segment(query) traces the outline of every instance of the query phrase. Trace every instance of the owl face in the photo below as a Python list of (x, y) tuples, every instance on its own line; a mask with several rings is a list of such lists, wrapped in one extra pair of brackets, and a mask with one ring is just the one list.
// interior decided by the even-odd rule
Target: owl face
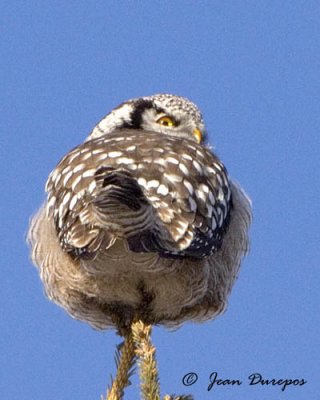
[(98, 124), (93, 130), (87, 139), (90, 140), (113, 132), (122, 128), (131, 129), (139, 129), (156, 132), (166, 135), (184, 138), (195, 141), (199, 143), (204, 140), (205, 127), (201, 113), (195, 104), (185, 98), (168, 94), (159, 94), (151, 96), (128, 100), (117, 107), (103, 119)]

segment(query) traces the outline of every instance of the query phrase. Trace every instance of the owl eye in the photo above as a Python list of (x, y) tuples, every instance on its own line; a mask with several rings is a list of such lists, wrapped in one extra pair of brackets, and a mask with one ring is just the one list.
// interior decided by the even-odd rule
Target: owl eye
[(156, 122), (161, 125), (170, 127), (175, 126), (177, 125), (175, 121), (171, 117), (167, 116), (162, 116), (164, 117), (159, 118)]

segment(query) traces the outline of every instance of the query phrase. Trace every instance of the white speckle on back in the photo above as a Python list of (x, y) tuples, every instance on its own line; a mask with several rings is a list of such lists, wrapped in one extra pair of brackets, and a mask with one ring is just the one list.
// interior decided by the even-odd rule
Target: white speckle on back
[(196, 147), (189, 143), (188, 142), (188, 146), (191, 150), (196, 151), (197, 150)]
[(48, 183), (50, 179), (54, 182), (54, 184), (58, 174), (58, 169), (55, 169), (54, 172), (53, 170), (49, 176)]
[(84, 169), (84, 168), (87, 166), (83, 163), (76, 165), (73, 170), (73, 173), (76, 173)]
[(121, 157), (117, 159), (116, 158), (116, 163), (119, 164), (132, 164), (136, 161), (134, 159), (126, 157)]
[(153, 163), (156, 164), (163, 165), (161, 166), (166, 166), (167, 164), (167, 160), (162, 158), (158, 158), (154, 159)]
[(82, 175), (83, 178), (91, 177), (95, 175), (96, 171), (96, 169), (89, 169), (85, 171)]
[(151, 180), (147, 182), (147, 188), (149, 189), (153, 188), (157, 188), (159, 185), (159, 181), (157, 180)]
[(207, 197), (203, 191), (202, 192), (201, 188), (200, 188), (196, 190), (196, 194), (197, 198), (203, 201), (204, 202), (206, 202), (207, 198)]
[(63, 186), (66, 186), (66, 184), (69, 180), (73, 174), (73, 171), (71, 171), (67, 173), (63, 180)]
[(63, 197), (62, 204), (65, 205), (69, 202), (71, 196), (71, 192), (69, 190)]
[(81, 182), (82, 178), (82, 177), (80, 174), (79, 177), (78, 175), (74, 181), (73, 180), (72, 187), (71, 185), (72, 190), (76, 192), (76, 188), (79, 183)]
[(195, 201), (192, 197), (189, 197), (189, 203), (191, 211), (194, 212), (197, 210), (197, 205)]
[(71, 169), (71, 166), (69, 165), (65, 167), (62, 171), (62, 175), (66, 175)]
[(77, 150), (70, 153), (69, 152), (68, 160), (70, 164), (75, 158), (77, 158), (80, 154), (80, 153), (79, 149), (75, 149)]
[(192, 157), (188, 154), (184, 153), (183, 155), (182, 153), (182, 158), (183, 158), (187, 160), (192, 161)]
[(163, 184), (162, 184), (158, 187), (157, 192), (157, 193), (161, 194), (165, 196), (169, 193), (169, 191), (168, 187)]
[(164, 153), (164, 149), (159, 147), (155, 147), (154, 150), (155, 151), (160, 153)]
[(88, 187), (88, 191), (91, 193), (93, 193), (94, 189), (95, 191), (96, 186), (96, 182), (97, 181), (93, 180)]
[(225, 202), (225, 197), (222, 189), (220, 187), (219, 189), (217, 199), (222, 202)]
[(215, 203), (215, 198), (212, 192), (210, 190), (209, 193), (209, 197), (208, 195), (209, 199), (209, 200), (213, 206)]
[(106, 153), (102, 153), (104, 154), (100, 154), (95, 158), (99, 161), (102, 161), (108, 158), (108, 154)]
[(137, 164), (129, 164), (125, 167), (131, 170), (136, 170), (137, 168)]
[(56, 197), (54, 196), (52, 196), (48, 202), (47, 204), (47, 208), (48, 210), (50, 209), (55, 205), (56, 201)]
[(90, 152), (86, 152), (85, 154), (81, 155), (81, 161), (84, 161), (90, 158), (91, 156), (92, 158), (92, 153)]
[(203, 174), (203, 170), (200, 164), (195, 160), (192, 161), (193, 165), (195, 168), (199, 173), (200, 174), (202, 175)]
[(139, 179), (138, 177), (138, 183), (141, 187), (142, 186), (146, 188), (147, 186), (147, 182), (145, 178), (140, 177)]
[(78, 196), (76, 195), (74, 195), (71, 200), (69, 205), (69, 209), (72, 210), (74, 209), (75, 205), (76, 205), (78, 200)]
[(179, 164), (179, 168), (182, 172), (183, 173), (187, 176), (189, 175), (189, 171), (185, 164), (184, 165), (181, 161)]
[(166, 160), (167, 162), (177, 165), (179, 164), (179, 162), (176, 158), (169, 156), (171, 157), (167, 157)]
[(216, 169), (213, 168), (209, 166), (207, 166), (206, 169), (210, 174), (212, 174), (216, 175), (217, 173)]
[(203, 184), (202, 185), (201, 183), (200, 188), (204, 193), (208, 194), (209, 193), (209, 189), (207, 185)]
[(194, 190), (193, 185), (186, 179), (184, 179), (183, 182), (184, 185), (187, 189), (190, 194), (193, 194)]
[(183, 178), (183, 176), (175, 174), (170, 173), (166, 173), (165, 171), (164, 176), (165, 178), (169, 180), (169, 181), (173, 183), (182, 182)]
[(94, 155), (99, 154), (105, 151), (103, 148), (100, 148), (92, 150), (92, 154)]
[(148, 196), (148, 200), (152, 202), (153, 204), (157, 202), (159, 200), (158, 196), (152, 195), (150, 196)]
[(119, 151), (112, 151), (108, 153), (108, 156), (112, 158), (120, 157), (123, 153)]
[(63, 217), (65, 214), (67, 210), (64, 203), (62, 201), (59, 206), (58, 212), (60, 219), (63, 218)]
[(57, 170), (57, 174), (55, 179), (54, 184), (56, 187), (59, 185), (60, 181), (62, 178), (62, 172), (61, 174), (59, 170)]

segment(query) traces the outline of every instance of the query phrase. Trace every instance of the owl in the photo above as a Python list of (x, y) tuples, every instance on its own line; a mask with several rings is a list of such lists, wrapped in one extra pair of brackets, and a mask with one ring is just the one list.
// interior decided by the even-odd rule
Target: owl
[(230, 178), (224, 165), (206, 142), (204, 121), (198, 107), (186, 98), (168, 94), (158, 94), (129, 100), (116, 107), (98, 123), (84, 142), (64, 156), (50, 175), (46, 184), (47, 199), (31, 220), (28, 235), (32, 259), (39, 271), (47, 296), (74, 317), (98, 329), (115, 328), (121, 333), (128, 329), (133, 320), (139, 319), (149, 324), (161, 324), (173, 329), (188, 321), (205, 321), (215, 317), (225, 310), (229, 293), (237, 276), (241, 260), (248, 250), (248, 230), (251, 219), (251, 202), (239, 185)]

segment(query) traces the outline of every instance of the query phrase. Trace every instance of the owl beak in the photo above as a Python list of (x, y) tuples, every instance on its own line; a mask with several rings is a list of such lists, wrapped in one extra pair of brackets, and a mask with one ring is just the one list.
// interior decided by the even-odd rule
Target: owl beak
[(202, 139), (202, 132), (197, 128), (195, 128), (193, 132), (193, 134), (197, 141), (197, 143), (200, 143)]

